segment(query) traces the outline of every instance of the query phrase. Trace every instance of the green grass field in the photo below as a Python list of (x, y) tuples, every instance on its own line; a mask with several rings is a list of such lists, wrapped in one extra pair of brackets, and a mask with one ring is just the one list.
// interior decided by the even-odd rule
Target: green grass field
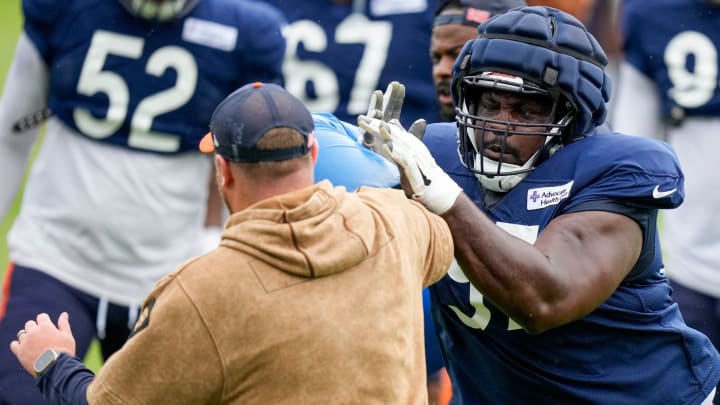
[[(0, 88), (4, 87), (4, 80), (13, 56), (17, 39), (22, 29), (22, 21), (20, 0), (2, 0), (0, 3)], [(8, 215), (0, 223), (0, 277), (4, 280), (4, 274), (7, 267), (8, 260), (6, 235), (18, 211), (20, 199), (18, 195)], [(86, 362), (90, 369), (97, 371), (101, 364), (101, 358), (97, 344), (93, 344), (86, 358)], [(0, 342), (3, 347), (10, 343), (8, 342)]]
[[(20, 6), (20, 0), (5, 0), (0, 3), (0, 87), (4, 87), (4, 79), (14, 53), (15, 45), (20, 32), (21, 32), (22, 22)], [(4, 274), (7, 263), (7, 250), (6, 237), (7, 231), (13, 220), (18, 208), (18, 202), (17, 200), (11, 212), (0, 224), (0, 274)]]

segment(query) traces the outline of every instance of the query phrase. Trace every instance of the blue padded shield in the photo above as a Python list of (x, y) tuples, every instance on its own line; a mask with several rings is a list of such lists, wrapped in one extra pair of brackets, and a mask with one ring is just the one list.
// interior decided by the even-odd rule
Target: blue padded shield
[(604, 122), (611, 90), (611, 79), (604, 69), (608, 61), (605, 53), (598, 42), (579, 20), (568, 13), (549, 7), (521, 7), (495, 16), (478, 26), (478, 38), (467, 43), (462, 50), (453, 67), (452, 95), (455, 105), (459, 106), (460, 94), (464, 77), (474, 75), (484, 71), (495, 71), (515, 75), (539, 84), (553, 94), (564, 96), (576, 111), (574, 126), (575, 135), (585, 135)]

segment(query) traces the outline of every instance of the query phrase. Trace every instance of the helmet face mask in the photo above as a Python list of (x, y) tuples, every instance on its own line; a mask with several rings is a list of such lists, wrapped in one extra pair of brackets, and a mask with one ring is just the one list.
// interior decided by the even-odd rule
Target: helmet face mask
[[(463, 161), (468, 169), (475, 173), (484, 187), (492, 191), (507, 192), (532, 171), (541, 156), (546, 156), (548, 148), (561, 142), (560, 138), (573, 118), (561, 103), (559, 95), (553, 96), (541, 86), (513, 75), (488, 71), (464, 77), (459, 101), (462, 107), (457, 109), (456, 113), (458, 125), (459, 149)], [(508, 117), (506, 113), (499, 117), (499, 105), (504, 100), (511, 101), (513, 105), (521, 103), (523, 107), (512, 107), (512, 117)], [(527, 145), (532, 149), (523, 153), (518, 147), (520, 143)]]
[[(506, 192), (513, 188), (538, 165), (552, 156), (556, 150), (575, 140), (592, 134), (605, 121), (611, 86), (610, 79), (604, 69), (607, 63), (607, 57), (597, 41), (581, 22), (568, 13), (549, 7), (538, 6), (518, 8), (492, 17), (478, 27), (478, 37), (466, 43), (457, 58), (453, 67), (451, 91), (458, 124), (458, 150), (462, 163), (477, 176), (485, 189)], [(479, 108), (487, 93), (503, 94), (517, 100), (506, 106), (502, 115), (493, 108)], [(518, 158), (517, 144), (523, 147), (522, 159)], [(543, 117), (534, 116), (533, 111), (546, 113)], [(522, 109), (535, 103), (528, 114)], [(518, 140), (531, 135), (535, 140)], [(539, 108), (544, 103), (546, 110)]]
[(181, 17), (186, 14), (197, 4), (198, 0), (119, 0), (122, 5), (132, 14), (137, 17), (150, 21), (154, 21), (161, 22), (173, 20)]

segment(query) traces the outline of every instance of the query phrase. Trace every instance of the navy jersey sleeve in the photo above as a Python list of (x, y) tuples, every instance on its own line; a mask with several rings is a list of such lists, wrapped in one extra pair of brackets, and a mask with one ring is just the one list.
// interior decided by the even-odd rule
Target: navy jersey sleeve
[(623, 14), (621, 20), (622, 24), (623, 48), (624, 56), (625, 60), (641, 72), (648, 75), (651, 63), (647, 58), (648, 52), (642, 49), (643, 43), (642, 36), (644, 32), (648, 32), (642, 19), (642, 7), (645, 2), (637, 1), (625, 1), (621, 10)]
[(84, 366), (81, 360), (65, 353), (61, 353), (56, 362), (46, 373), (41, 376), (36, 378), (36, 384), (48, 404), (59, 405), (83, 405), (87, 404), (86, 394), (88, 387), (94, 379), (94, 374)]
[[(641, 255), (625, 281), (630, 281), (644, 277), (662, 267), (661, 256), (655, 253), (660, 249), (658, 237), (657, 220), (658, 209), (670, 209), (679, 206), (684, 198), (684, 178), (677, 158), (668, 144), (646, 138), (610, 135), (599, 135), (588, 139), (584, 147), (592, 151), (578, 165), (575, 182), (578, 186), (573, 196), (563, 210), (563, 213), (586, 211), (603, 211), (617, 213), (633, 219), (641, 228), (643, 237)], [(614, 139), (608, 142), (601, 142), (607, 139)]]
[[(599, 201), (622, 201), (638, 207), (650, 209), (668, 209), (678, 207), (684, 199), (684, 177), (678, 159), (671, 147), (663, 142), (645, 138), (617, 135), (600, 135), (586, 139), (581, 146), (593, 151), (583, 156), (583, 161), (577, 163), (576, 184), (579, 188), (565, 209), (570, 212), (581, 210), (588, 204), (593, 204)], [(566, 148), (571, 151), (576, 144)]]
[(64, 8), (62, 2), (51, 0), (22, 0), (22, 7), (24, 18), (24, 28), (25, 32), (34, 44), (43, 58), (48, 61), (46, 55), (49, 48), (49, 38), (54, 26), (54, 22), (58, 19)]

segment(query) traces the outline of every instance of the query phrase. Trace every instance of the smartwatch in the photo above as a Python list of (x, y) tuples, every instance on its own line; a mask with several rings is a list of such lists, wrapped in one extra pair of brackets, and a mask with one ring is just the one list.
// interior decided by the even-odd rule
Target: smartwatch
[(56, 350), (52, 349), (47, 349), (37, 358), (33, 364), (33, 369), (35, 372), (37, 377), (39, 377), (43, 374), (58, 360), (59, 354)]

